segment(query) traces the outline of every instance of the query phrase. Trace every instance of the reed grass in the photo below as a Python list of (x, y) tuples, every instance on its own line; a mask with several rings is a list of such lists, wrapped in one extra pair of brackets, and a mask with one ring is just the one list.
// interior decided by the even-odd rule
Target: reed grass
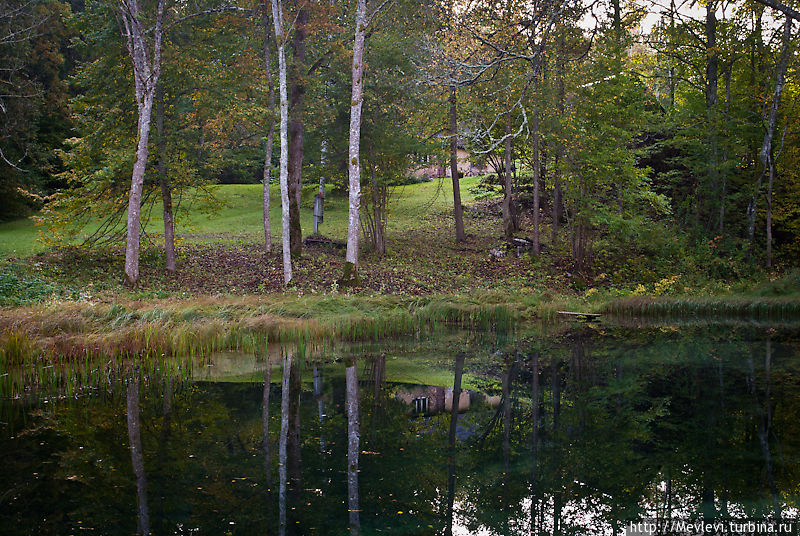
[(168, 377), (174, 384), (189, 380), (191, 376), (191, 359), (187, 357), (178, 358), (150, 352), (146, 352), (133, 358), (114, 359), (98, 354), (86, 354), (83, 359), (76, 359), (54, 363), (47, 363), (41, 360), (28, 360), (0, 374), (0, 398), (43, 397), (71, 397), (108, 388), (115, 382), (135, 374), (144, 382), (161, 383)]
[(24, 365), (79, 362), (102, 357), (118, 361), (152, 355), (195, 357), (207, 356), (222, 350), (253, 351), (263, 347), (264, 341), (302, 344), (321, 342), (378, 340), (386, 337), (415, 333), (422, 329), (440, 326), (454, 326), (485, 330), (509, 330), (518, 317), (513, 305), (499, 302), (486, 304), (467, 298), (400, 298), (393, 296), (363, 297), (331, 296), (284, 297), (271, 303), (255, 303), (252, 298), (234, 299), (207, 299), (181, 303), (138, 303), (73, 306), (63, 310), (53, 307), (46, 307), (9, 310), (0, 320), (0, 358), (4, 367)]
[(612, 301), (602, 307), (602, 312), (622, 317), (637, 316), (663, 318), (694, 317), (755, 319), (760, 320), (780, 320), (800, 317), (800, 300), (787, 298), (752, 297), (660, 298), (635, 297)]

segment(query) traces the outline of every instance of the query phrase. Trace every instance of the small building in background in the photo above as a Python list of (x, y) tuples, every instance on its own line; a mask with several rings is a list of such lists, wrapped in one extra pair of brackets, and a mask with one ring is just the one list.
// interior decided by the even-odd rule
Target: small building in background
[[(428, 415), (452, 411), (453, 393), (452, 387), (445, 387), (429, 385), (415, 385), (411, 386), (398, 386), (395, 391), (395, 398), (409, 406), (412, 413)], [(461, 390), (458, 406), (459, 412), (467, 411), (475, 401), (482, 400), (493, 408), (499, 404), (499, 397), (492, 397), (470, 390)]]
[[(426, 155), (419, 164), (410, 171), (410, 175), (416, 178), (440, 178), (451, 177), (451, 173), (449, 157), (446, 157), (444, 162), (430, 155)], [(485, 165), (479, 165), (474, 162), (472, 156), (467, 150), (463, 142), (459, 139), (457, 151), (457, 165), (459, 173), (463, 176), (473, 176), (488, 173), (490, 169)], [(447, 141), (446, 136), (442, 140)]]

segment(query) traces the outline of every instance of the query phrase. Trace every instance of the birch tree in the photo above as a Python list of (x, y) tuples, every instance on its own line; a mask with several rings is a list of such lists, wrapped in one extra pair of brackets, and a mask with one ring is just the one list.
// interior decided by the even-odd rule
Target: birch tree
[(765, 133), (760, 154), (760, 158), (763, 169), (758, 179), (756, 188), (748, 207), (748, 234), (751, 250), (753, 246), (756, 208), (756, 201), (758, 197), (764, 175), (768, 175), (768, 190), (766, 200), (767, 204), (766, 225), (767, 242), (766, 247), (766, 266), (771, 268), (772, 262), (772, 194), (775, 175), (775, 166), (773, 150), (773, 139), (778, 120), (778, 113), (785, 80), (785, 73), (790, 54), (790, 49), (793, 19), (787, 15), (784, 26), (780, 58), (776, 67), (776, 78), (771, 105), (767, 117)]
[(282, 214), (282, 237), (284, 281), (287, 285), (292, 280), (292, 266), (290, 242), (289, 200), (288, 185), (288, 108), (287, 85), (287, 71), (285, 53), (285, 42), (281, 0), (271, 0), (272, 6), (272, 11), (278, 54), (280, 109), (280, 173), (279, 178), (280, 182)]
[(346, 284), (357, 284), (359, 280), (358, 273), (360, 191), (360, 176), (361, 172), (360, 151), (361, 116), (363, 100), (363, 59), (367, 21), (366, 0), (357, 0), (355, 23), (355, 36), (353, 48), (352, 73), (352, 88), (351, 95), (348, 161), (349, 195), (348, 227), (346, 259), (342, 281)]
[(272, 156), (273, 149), (275, 120), (274, 114), (275, 110), (275, 94), (271, 68), (271, 44), (269, 23), (268, 4), (265, 0), (262, 6), (262, 17), (264, 28), (264, 62), (268, 86), (269, 100), (269, 126), (267, 135), (264, 167), (263, 176), (263, 221), (265, 236), (265, 253), (269, 255), (272, 251), (271, 226), (269, 212), (270, 207), (269, 188), (269, 184), (271, 176)]
[(138, 114), (138, 139), (135, 162), (132, 173), (128, 209), (125, 268), (126, 283), (131, 286), (136, 286), (139, 278), (139, 251), (141, 199), (148, 153), (148, 144), (153, 102), (161, 71), (161, 63), (164, 5), (166, 0), (157, 0), (156, 15), (152, 50), (146, 38), (147, 29), (143, 27), (143, 21), (141, 0), (121, 0), (119, 7), (120, 19), (128, 53), (132, 61)]

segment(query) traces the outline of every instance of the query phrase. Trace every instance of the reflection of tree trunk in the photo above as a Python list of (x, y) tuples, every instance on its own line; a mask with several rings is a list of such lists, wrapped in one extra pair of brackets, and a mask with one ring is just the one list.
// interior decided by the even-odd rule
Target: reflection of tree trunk
[(556, 490), (554, 493), (553, 503), (554, 501), (553, 516), (553, 521), (552, 525), (553, 529), (553, 536), (558, 536), (561, 532), (560, 526), (561, 514), (563, 507), (563, 500), (560, 491)]
[(348, 506), (350, 529), (350, 534), (357, 536), (360, 532), (358, 478), (359, 454), (359, 421), (357, 363), (354, 357), (352, 363), (346, 369), (346, 410), (348, 422), (348, 470), (347, 474), (348, 492)]
[[(503, 450), (504, 472), (503, 476), (504, 502), (504, 506), (508, 506), (509, 498), (507, 494), (509, 490), (510, 464), (510, 443), (511, 421), (511, 387), (514, 371), (514, 363), (512, 362), (508, 367), (503, 377), (502, 383), (503, 411)], [(510, 529), (509, 522), (509, 513), (505, 514), (503, 520), (504, 534), (509, 534)]]
[(504, 374), (502, 381), (503, 415), (503, 444), (504, 470), (506, 477), (508, 476), (510, 461), (510, 438), (511, 416), (511, 385), (513, 369), (513, 365), (511, 363)]
[(287, 484), (288, 477), (287, 470), (287, 442), (289, 430), (290, 370), (293, 359), (293, 354), (289, 353), (284, 357), (283, 366), (281, 390), (282, 395), (281, 404), (281, 428), (279, 444), (279, 535), (285, 536), (287, 523), (286, 506)]
[(701, 510), (702, 518), (707, 521), (713, 520), (716, 516), (716, 512), (714, 504), (714, 491), (713, 482), (707, 471), (703, 476), (703, 487), (701, 493)]
[[(553, 407), (552, 426), (552, 440), (554, 445), (553, 462), (555, 467), (559, 467), (560, 461), (560, 454), (558, 444), (558, 430), (560, 413), (561, 395), (561, 387), (560, 368), (557, 360), (553, 358), (551, 364), (551, 372)], [(559, 485), (555, 490), (553, 496), (553, 536), (558, 536), (560, 533), (560, 522), (563, 503)], [(555, 475), (558, 480), (560, 475)]]
[(774, 514), (776, 519), (780, 518), (781, 512), (781, 507), (779, 502), (773, 467), (769, 445), (769, 437), (771, 433), (771, 421), (772, 417), (771, 400), (771, 360), (772, 356), (771, 339), (768, 334), (766, 341), (765, 372), (765, 412), (759, 437), (764, 457), (768, 482), (773, 503)]
[(672, 508), (672, 485), (671, 472), (669, 468), (667, 468), (667, 477), (665, 487), (665, 496), (664, 519), (667, 521), (671, 520)]
[(301, 387), (299, 367), (297, 360), (293, 360), (290, 367), (289, 388), (289, 397), (287, 443), (287, 464), (289, 483), (288, 495), (292, 506), (287, 512), (287, 529), (289, 534), (302, 534), (300, 523), (300, 508), (302, 496), (300, 441), (300, 397)]
[[(772, 354), (771, 339), (768, 335), (766, 343), (765, 370), (765, 403), (764, 414), (759, 416), (759, 420), (757, 432), (765, 465), (765, 470), (776, 517), (780, 516), (781, 509), (773, 470), (769, 442), (769, 438), (771, 431), (771, 360)], [(747, 379), (748, 388), (759, 410), (761, 405), (758, 399), (754, 366), (753, 351), (751, 346), (748, 362), (749, 369)]]
[(531, 455), (531, 471), (530, 480), (531, 490), (530, 533), (534, 535), (537, 531), (536, 523), (538, 507), (537, 488), (538, 444), (538, 434), (540, 403), (539, 398), (539, 353), (534, 353), (531, 364), (532, 386), (532, 390), (531, 394), (532, 404)]
[(445, 532), (446, 536), (451, 536), (452, 534), (454, 499), (455, 495), (456, 463), (455, 455), (457, 422), (458, 418), (462, 376), (465, 357), (464, 353), (459, 352), (456, 356), (454, 383), (452, 395), (451, 412), (451, 416), (448, 437), (449, 458), (448, 471), (448, 498), (447, 521)]
[(322, 429), (324, 422), (324, 416), (323, 383), (322, 372), (318, 365), (314, 363), (312, 372), (313, 382), (313, 388), (314, 396), (317, 402), (318, 412), (318, 419), (320, 426), (320, 452), (324, 452), (325, 448), (325, 442)]
[[(724, 455), (720, 462), (720, 471), (722, 478), (722, 487), (720, 491), (720, 511), (722, 518), (729, 519), (728, 502), (728, 488), (726, 464), (726, 458)], [(719, 388), (720, 395), (719, 400), (719, 412), (724, 420), (726, 413), (725, 408), (725, 392), (723, 374), (723, 361), (719, 360), (717, 368)], [(728, 448), (727, 433), (728, 427), (723, 424), (721, 430), (720, 445), (722, 452), (727, 452)]]
[(267, 490), (271, 492), (271, 455), (269, 433), (269, 402), (271, 375), (271, 365), (267, 357), (267, 364), (265, 372), (265, 377), (262, 401), (262, 442), (265, 458), (265, 464), (266, 482)]
[(381, 410), (383, 384), (385, 375), (385, 355), (381, 355), (375, 358), (374, 367), (373, 398), (373, 409), (371, 417), (371, 441), (375, 441), (376, 433), (376, 429), (378, 414)]
[[(158, 474), (163, 474), (166, 470), (166, 462), (167, 445), (171, 431), (172, 403), (172, 384), (171, 379), (167, 376), (164, 387), (163, 412), (163, 419), (162, 428), (159, 440), (159, 446), (157, 460)], [(162, 487), (157, 495), (159, 499), (159, 511), (157, 515), (157, 526), (155, 530), (157, 534), (162, 534), (167, 532), (163, 525), (164, 517), (164, 500), (166, 495)], [(165, 480), (160, 479), (161, 483)]]
[(147, 497), (147, 483), (144, 467), (139, 409), (139, 380), (138, 375), (134, 375), (129, 381), (127, 388), (127, 422), (132, 464), (136, 482), (138, 507), (137, 512), (137, 533), (144, 535), (150, 533), (150, 527)]
[(551, 367), (552, 392), (553, 402), (553, 415), (552, 417), (553, 427), (552, 433), (554, 437), (557, 432), (560, 411), (561, 393), (560, 389), (561, 385), (560, 374), (558, 363), (554, 358)]

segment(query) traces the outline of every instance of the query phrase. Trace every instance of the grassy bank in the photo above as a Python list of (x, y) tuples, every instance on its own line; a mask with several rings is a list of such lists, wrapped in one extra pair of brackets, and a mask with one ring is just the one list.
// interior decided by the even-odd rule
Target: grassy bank
[(337, 296), (275, 297), (271, 299), (237, 298), (205, 298), (188, 301), (160, 300), (107, 304), (77, 303), (7, 309), (0, 319), (0, 366), (10, 366), (38, 361), (85, 359), (91, 356), (121, 357), (155, 355), (200, 356), (223, 350), (256, 350), (266, 342), (300, 342), (334, 340), (367, 340), (412, 333), (422, 328), (449, 325), (486, 329), (508, 326), (512, 320), (528, 313), (519, 303), (500, 302), (499, 297), (487, 295), (482, 299), (421, 298)]
[[(99, 248), (64, 247), (47, 250), (33, 240), (34, 228), (24, 221), (0, 227), (0, 316), (0, 357), (6, 365), (40, 358), (71, 360), (100, 355), (199, 355), (223, 349), (252, 349), (265, 341), (362, 340), (407, 333), (439, 323), (486, 327), (509, 321), (553, 320), (559, 310), (598, 312), (617, 316), (696, 315), (766, 318), (800, 315), (800, 271), (786, 274), (751, 271), (746, 276), (711, 277), (720, 266), (702, 267), (697, 258), (664, 255), (655, 257), (604, 254), (605, 264), (580, 271), (571, 261), (568, 236), (561, 234), (554, 243), (547, 227), (543, 231), (545, 251), (539, 258), (504, 249), (500, 217), (491, 201), (476, 201), (470, 191), (478, 179), (469, 177), (462, 182), (467, 240), (458, 244), (453, 237), (450, 181), (438, 181), (396, 188), (390, 209), (386, 255), (379, 256), (365, 247), (360, 260), (361, 287), (342, 289), (337, 285), (344, 263), (344, 251), (334, 245), (307, 245), (294, 266), (295, 278), (289, 288), (283, 285), (280, 252), (263, 253), (260, 185), (223, 186), (216, 192), (224, 205), (213, 215), (191, 210), (179, 228), (178, 273), (169, 275), (163, 268), (163, 252), (159, 242), (160, 219), (155, 215), (148, 223), (150, 241), (143, 244), (141, 256), (141, 285), (134, 290), (121, 286), (124, 252), (120, 244)], [(345, 240), (347, 203), (344, 197), (333, 193), (327, 197), (323, 233), (336, 242)], [(311, 226), (307, 194), (302, 219), (305, 234)], [(280, 218), (276, 206), (272, 214), (276, 244)], [(490, 255), (492, 249), (503, 249), (505, 256)], [(531, 222), (523, 220), (523, 229), (530, 229)]]
[(471, 296), (315, 295), (231, 296), (154, 299), (108, 303), (63, 302), (5, 309), (0, 317), (0, 368), (25, 364), (92, 359), (164, 356), (199, 357), (223, 350), (256, 351), (267, 342), (313, 344), (338, 341), (369, 341), (446, 326), (486, 330), (505, 329), (535, 321), (552, 323), (558, 321), (560, 310), (604, 313), (604, 318), (648, 318), (677, 319), (695, 317), (726, 319), (777, 320), (800, 319), (800, 301), (795, 298), (753, 297), (708, 298), (646, 297), (615, 298), (607, 294), (551, 298), (542, 294), (485, 293)]

